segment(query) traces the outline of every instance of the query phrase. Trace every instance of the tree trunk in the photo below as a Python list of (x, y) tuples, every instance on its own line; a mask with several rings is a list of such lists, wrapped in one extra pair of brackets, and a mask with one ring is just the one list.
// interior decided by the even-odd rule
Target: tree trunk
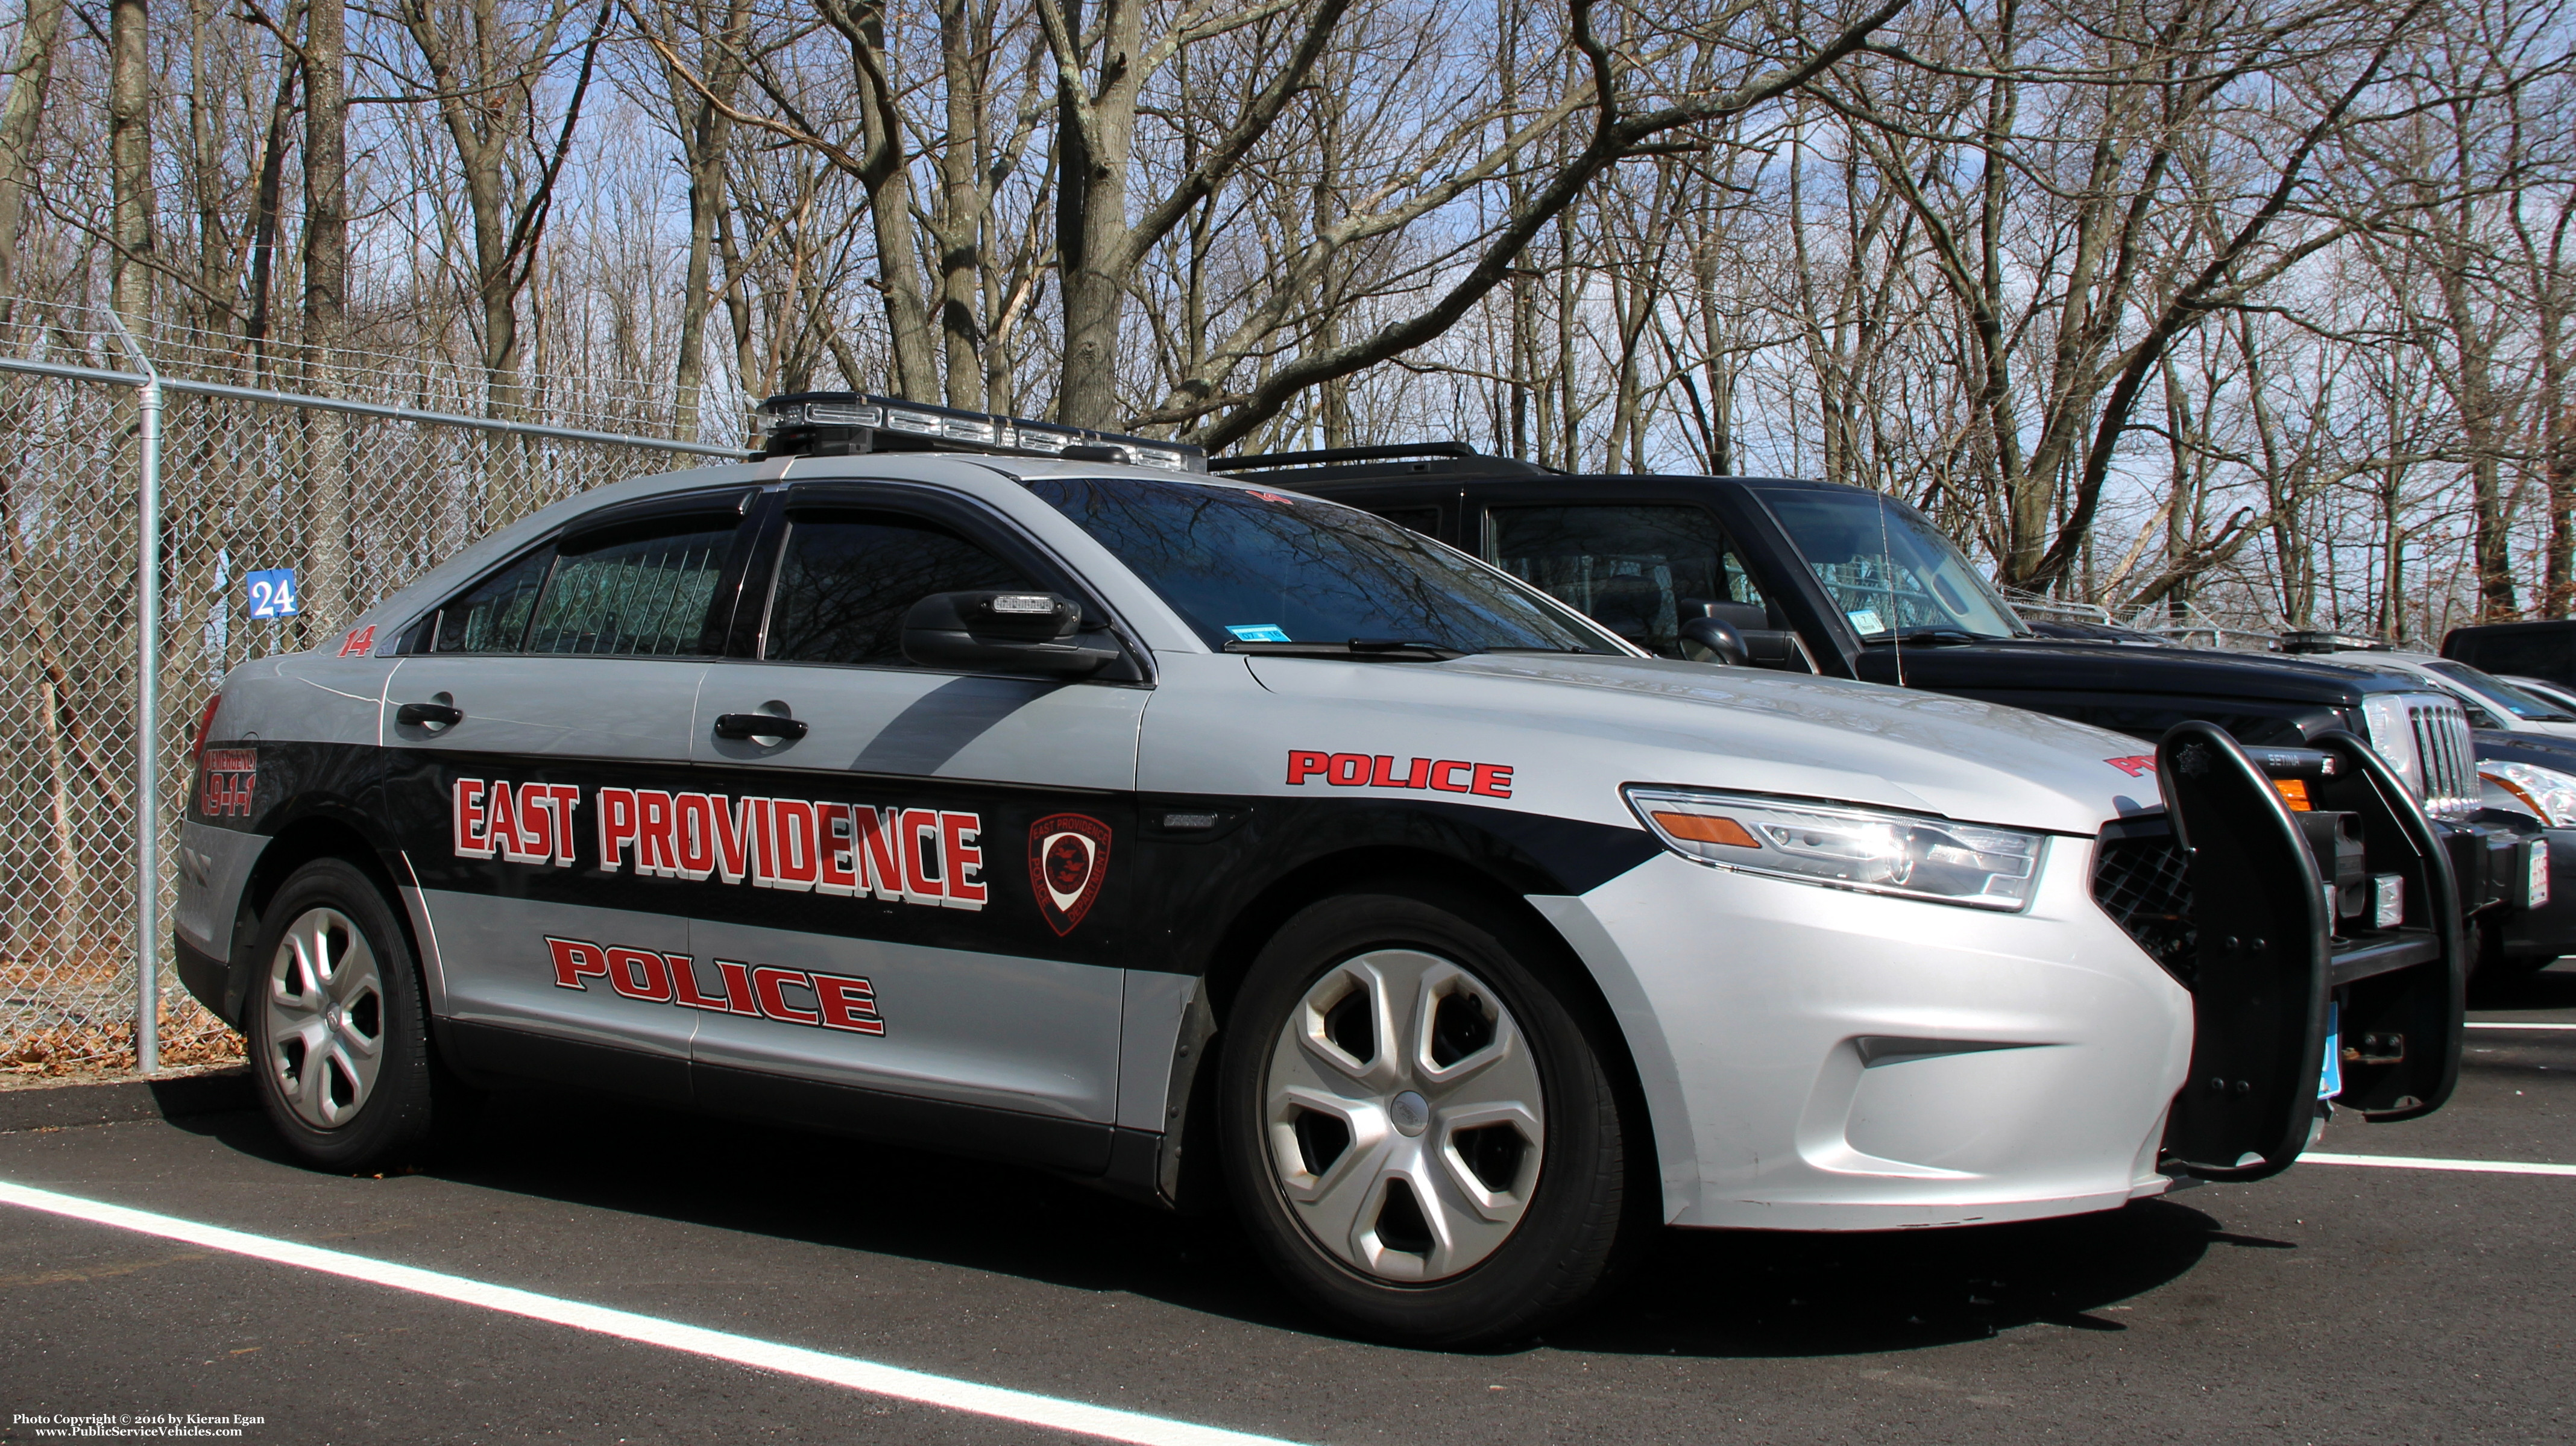
[(971, 0), (939, 0), (938, 12), (947, 129), (939, 160), (941, 191), (940, 221), (934, 237), (938, 250), (938, 323), (944, 352), (947, 404), (968, 409), (980, 409), (985, 401), (979, 298), (982, 262), (978, 241), (989, 205), (982, 182), (984, 147), (983, 27), (976, 23), (980, 13)]
[[(1074, 427), (1113, 428), (1119, 424), (1116, 389), (1120, 314), (1125, 299), (1128, 240), (1128, 187), (1139, 77), (1136, 64), (1142, 13), (1139, 0), (1109, 0), (1100, 27), (1097, 93), (1076, 98), (1071, 78), (1064, 82), (1067, 108), (1078, 114), (1059, 177), (1060, 237), (1060, 301), (1063, 317), (1063, 357), (1057, 396), (1057, 421)], [(1078, 7), (1068, 6), (1068, 28), (1080, 39)]]
[[(337, 393), (346, 339), (349, 259), (346, 154), (345, 10), (343, 0), (311, 0), (305, 22), (302, 67), (306, 96), (302, 321), (306, 387), (325, 395)], [(302, 415), (306, 446), (304, 615), (298, 632), (309, 644), (317, 642), (357, 611), (351, 549), (351, 493), (347, 422), (339, 414), (307, 409)]]
[(18, 238), (25, 214), (27, 180), (34, 163), (35, 143), (58, 42), (64, 0), (29, 0), (16, 58), (11, 67), (12, 84), (5, 103), (0, 103), (0, 298), (18, 295)]
[(688, 179), (690, 241), (682, 300), (675, 379), (675, 432), (682, 439), (697, 439), (705, 377), (705, 328), (714, 299), (711, 287), (720, 218), (726, 204), (726, 166), (730, 148), (732, 122), (722, 107), (731, 104), (743, 76), (741, 56), (748, 39), (751, 14), (748, 0), (729, 0), (720, 34), (707, 38), (701, 48), (700, 73), (712, 95), (703, 95), (673, 76), (672, 93)]
[(145, 326), (154, 290), (151, 270), (153, 239), (150, 175), (148, 16), (147, 0), (111, 0), (110, 67), (108, 100), (110, 165), (112, 181), (112, 240), (117, 252), (111, 263), (111, 306), (135, 328)]

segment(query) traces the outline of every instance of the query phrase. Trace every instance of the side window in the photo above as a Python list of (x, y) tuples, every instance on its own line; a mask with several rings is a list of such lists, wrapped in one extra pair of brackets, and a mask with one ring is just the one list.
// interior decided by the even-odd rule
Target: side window
[(443, 607), (437, 616), (426, 651), (442, 653), (510, 653), (521, 649), (531, 610), (553, 555), (551, 548), (539, 550), (491, 576)]
[(763, 656), (769, 660), (879, 666), (906, 666), (901, 647), (902, 621), (912, 606), (930, 594), (985, 588), (1047, 590), (1020, 569), (973, 542), (926, 521), (896, 515), (843, 513), (793, 515), (783, 546), (771, 603)]
[(534, 610), (526, 651), (533, 653), (633, 656), (696, 656), (708, 653), (709, 613), (738, 524), (732, 517), (691, 516), (662, 519), (565, 539), (558, 547), (555, 565)]
[(1678, 629), (1686, 604), (1717, 603), (1761, 608), (1765, 599), (1716, 519), (1700, 507), (1672, 505), (1588, 505), (1495, 508), (1487, 514), (1485, 560), (1574, 606), (1629, 641), (1663, 656), (1680, 656)]
[(1421, 534), (1437, 539), (1440, 532), (1439, 508), (1434, 507), (1401, 507), (1397, 508), (1375, 509), (1376, 515)]

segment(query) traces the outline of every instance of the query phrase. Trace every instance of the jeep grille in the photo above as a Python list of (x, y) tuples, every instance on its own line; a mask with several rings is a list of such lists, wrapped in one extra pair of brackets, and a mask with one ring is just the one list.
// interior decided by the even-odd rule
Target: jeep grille
[(2424, 789), (2423, 804), (2429, 816), (2455, 821), (2471, 818), (2480, 808), (2481, 788), (2476, 769), (2473, 738), (2465, 710), (2455, 701), (2444, 698), (2409, 699), (2408, 708), (2411, 732), (2421, 764)]

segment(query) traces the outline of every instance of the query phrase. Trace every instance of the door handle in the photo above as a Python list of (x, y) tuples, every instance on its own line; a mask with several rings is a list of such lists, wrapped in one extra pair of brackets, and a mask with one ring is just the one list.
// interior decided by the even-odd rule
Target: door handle
[(463, 721), (464, 715), (461, 709), (448, 704), (415, 702), (400, 705), (396, 712), (396, 723), (407, 726), (452, 726)]
[(741, 741), (764, 737), (795, 741), (807, 735), (810, 726), (805, 722), (784, 716), (762, 713), (728, 713), (717, 716), (714, 726), (715, 736), (721, 739)]

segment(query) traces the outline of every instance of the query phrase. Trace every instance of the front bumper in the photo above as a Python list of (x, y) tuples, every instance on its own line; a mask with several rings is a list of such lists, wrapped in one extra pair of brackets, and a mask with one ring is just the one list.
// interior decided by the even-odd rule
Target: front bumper
[(1649, 1101), (1670, 1222), (1687, 1226), (1792, 1229), (1879, 1229), (2025, 1219), (2108, 1208), (2171, 1186), (2155, 1167), (2166, 1107), (2184, 1081), (2192, 1042), (2191, 997), (2133, 944), (2089, 897), (2091, 840), (2054, 838), (2033, 905), (2015, 916), (1890, 898), (1725, 871), (1664, 854), (1583, 896), (1533, 898), (1591, 968), (1621, 1021)]
[[(2535, 907), (2510, 907), (2498, 914), (2503, 957), (2511, 963), (2536, 965), (2576, 952), (2576, 830), (2539, 827), (2536, 819), (2522, 832), (2524, 847), (2547, 849), (2547, 876), (2551, 885), (2547, 901)], [(2498, 891), (2517, 881), (2528, 891), (2528, 883), (2509, 878), (2498, 883)], [(2519, 866), (2519, 855), (2507, 868)]]
[[(2397, 781), (2357, 738), (2325, 740), (2340, 762), (2309, 788), (2323, 810), (2353, 814), (2370, 871), (2404, 878), (2407, 916), (2398, 928), (2338, 935), (2310, 843), (2259, 765), (2217, 729), (2185, 725), (2160, 753), (2170, 820), (2108, 829), (2102, 839), (2053, 838), (2033, 905), (2015, 915), (1889, 898), (1727, 871), (1664, 854), (1584, 895), (1534, 898), (1598, 980), (1621, 1024), (1648, 1100), (1670, 1222), (1711, 1228), (1878, 1229), (2026, 1219), (2104, 1209), (2170, 1188), (2176, 1177), (2256, 1179), (2288, 1167), (2305, 1146), (2317, 1113), (2329, 1004), (2340, 1006), (2344, 1102), (2376, 1118), (2405, 1118), (2440, 1106), (2457, 1077), (2462, 973), (2458, 908), (2442, 843)], [(2114, 888), (2141, 878), (2141, 847), (2164, 858), (2153, 887)]]

